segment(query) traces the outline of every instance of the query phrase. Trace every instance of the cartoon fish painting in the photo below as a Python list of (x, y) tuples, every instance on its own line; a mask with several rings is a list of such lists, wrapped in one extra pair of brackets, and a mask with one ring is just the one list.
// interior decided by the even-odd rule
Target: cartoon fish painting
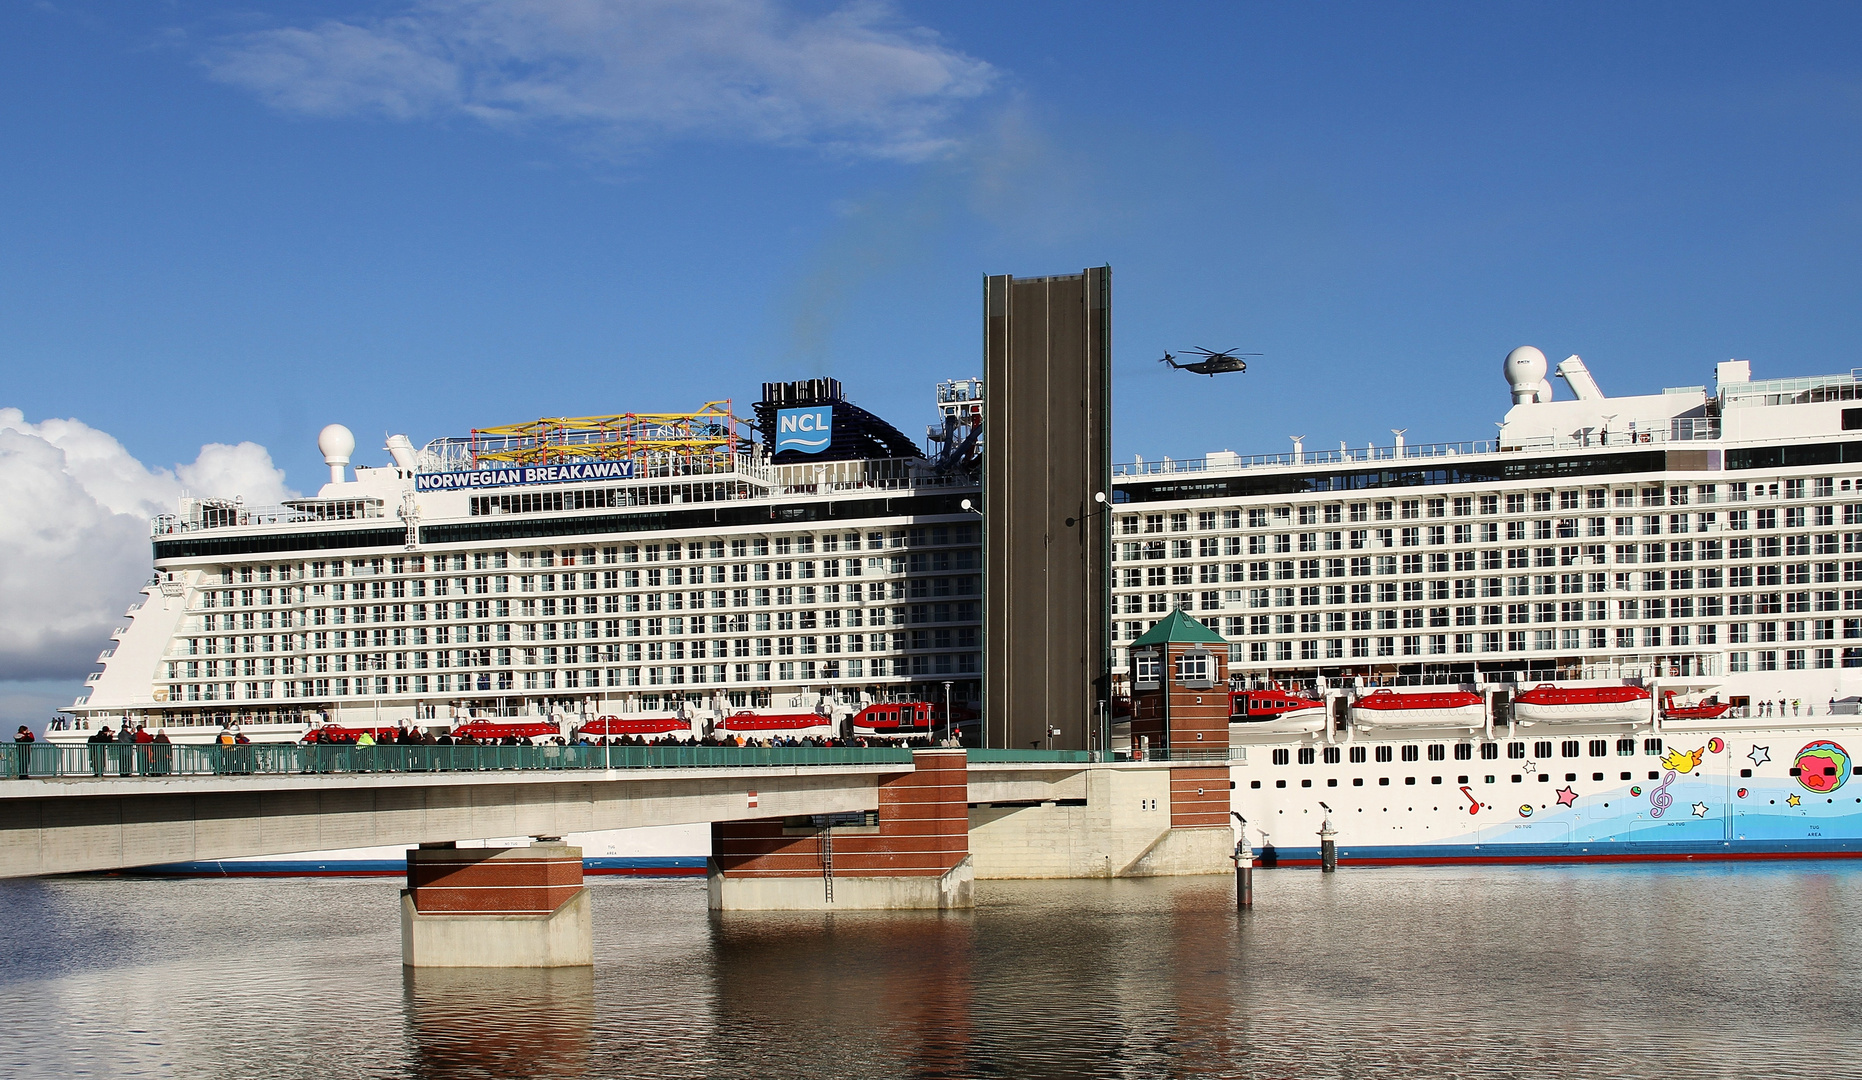
[(1705, 747), (1701, 747), (1690, 752), (1677, 750), (1670, 751), (1662, 758), (1662, 766), (1682, 775), (1691, 772), (1698, 767), (1703, 759)]

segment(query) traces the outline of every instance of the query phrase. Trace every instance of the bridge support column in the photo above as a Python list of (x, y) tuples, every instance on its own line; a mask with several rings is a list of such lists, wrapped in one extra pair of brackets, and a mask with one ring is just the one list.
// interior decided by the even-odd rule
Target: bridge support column
[(592, 965), (592, 917), (589, 897), (583, 882), (582, 850), (556, 841), (540, 841), (527, 847), (462, 849), (450, 846), (421, 848), (408, 851), (408, 887), (400, 893), (404, 966), (534, 968)]
[(956, 909), (973, 907), (973, 870), (968, 847), (967, 771), (965, 751), (933, 749), (914, 752), (914, 772), (886, 776), (879, 784), (876, 822), (820, 827), (810, 818), (714, 823), (708, 874), (712, 910)]

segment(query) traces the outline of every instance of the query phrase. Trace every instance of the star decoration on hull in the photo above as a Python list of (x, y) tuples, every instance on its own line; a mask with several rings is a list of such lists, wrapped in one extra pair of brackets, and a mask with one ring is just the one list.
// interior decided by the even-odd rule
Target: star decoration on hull
[(1568, 786), (1557, 790), (1556, 794), (1559, 805), (1566, 807), (1573, 806), (1578, 796), (1574, 789)]
[(1758, 766), (1762, 765), (1770, 760), (1770, 756), (1769, 747), (1754, 745), (1747, 756), (1751, 759), (1754, 765)]
[(1788, 805), (1795, 807), (1801, 805), (1802, 800), (1800, 796), (1794, 793), (1789, 796), (1786, 801)]
[(1704, 818), (1707, 814), (1709, 810), (1708, 805), (1703, 802), (1697, 802), (1692, 806), (1693, 816)]

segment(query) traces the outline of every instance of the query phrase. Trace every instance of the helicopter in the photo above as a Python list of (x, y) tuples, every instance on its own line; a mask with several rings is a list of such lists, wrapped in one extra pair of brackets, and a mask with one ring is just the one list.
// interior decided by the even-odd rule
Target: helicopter
[(1203, 356), (1203, 359), (1187, 363), (1179, 363), (1173, 354), (1167, 352), (1159, 361), (1175, 368), (1212, 376), (1223, 373), (1247, 371), (1247, 363), (1241, 356), (1260, 356), (1260, 353), (1237, 354), (1235, 350), (1214, 351), (1199, 347), (1188, 351)]

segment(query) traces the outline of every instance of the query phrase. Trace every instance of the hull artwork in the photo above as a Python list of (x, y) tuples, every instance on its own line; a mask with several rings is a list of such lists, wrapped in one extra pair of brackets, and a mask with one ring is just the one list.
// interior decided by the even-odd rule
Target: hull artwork
[(1862, 731), (1826, 724), (1735, 727), (1717, 724), (1630, 734), (1598, 732), (1480, 741), (1354, 745), (1341, 754), (1302, 754), (1308, 763), (1274, 764), (1285, 751), (1250, 753), (1251, 764), (1235, 767), (1235, 808), (1272, 843), (1283, 866), (1318, 862), (1317, 831), (1329, 804), (1341, 862), (1361, 865), (1640, 861), (1836, 857), (1862, 855), (1862, 785), (1848, 747)]

